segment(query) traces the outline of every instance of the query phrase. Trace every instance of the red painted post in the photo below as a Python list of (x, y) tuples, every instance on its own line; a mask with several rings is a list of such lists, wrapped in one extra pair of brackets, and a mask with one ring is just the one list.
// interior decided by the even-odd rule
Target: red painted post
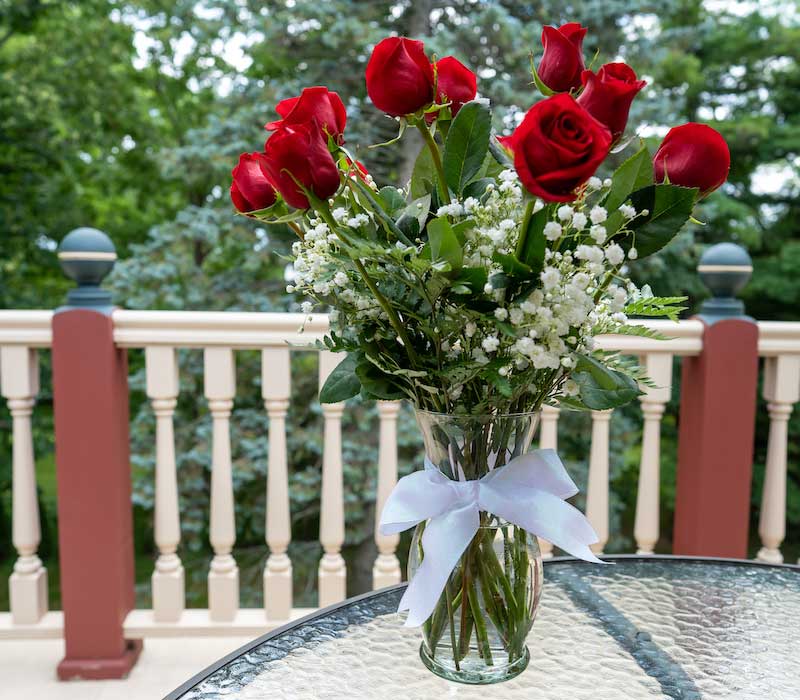
[(123, 629), (124, 618), (134, 605), (134, 563), (128, 421), (128, 380), (126, 351), (114, 347), (110, 296), (97, 286), (114, 262), (113, 246), (103, 233), (82, 228), (64, 239), (59, 252), (62, 268), (81, 285), (70, 293), (67, 306), (57, 311), (53, 320), (53, 374), (58, 500), (59, 552), (66, 655), (57, 668), (60, 680), (124, 678), (135, 663), (142, 648), (141, 640), (125, 640)]
[(704, 322), (703, 351), (698, 357), (684, 358), (682, 371), (677, 480), (673, 548), (674, 554), (743, 558), (747, 557), (750, 511), (750, 502), (758, 372), (758, 328), (753, 320), (743, 315), (743, 305), (732, 297), (749, 280), (751, 265), (749, 257), (744, 250), (730, 243), (712, 247), (703, 257), (697, 270), (716, 297), (704, 304), (700, 318)]

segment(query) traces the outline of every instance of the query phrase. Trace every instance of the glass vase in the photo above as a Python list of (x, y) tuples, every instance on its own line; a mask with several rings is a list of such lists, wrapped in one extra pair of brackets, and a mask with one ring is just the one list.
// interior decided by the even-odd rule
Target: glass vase
[[(420, 654), (424, 663), (433, 673), (450, 680), (472, 684), (497, 683), (514, 677), (526, 669), (530, 656), (525, 642), (536, 615), (542, 588), (542, 560), (536, 537), (491, 513), (481, 510), (479, 528), (453, 570), (432, 614), (424, 624)], [(538, 413), (504, 415), (455, 416), (417, 410), (417, 419), (421, 429), (427, 457), (448, 478), (456, 480), (475, 480), (528, 451), (537, 423)], [(422, 539), (426, 521), (416, 526), (409, 555), (408, 574), (410, 581), (424, 558)]]

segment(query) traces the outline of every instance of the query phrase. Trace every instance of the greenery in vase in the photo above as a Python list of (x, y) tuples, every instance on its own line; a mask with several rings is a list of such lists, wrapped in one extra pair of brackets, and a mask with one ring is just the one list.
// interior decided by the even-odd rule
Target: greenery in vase
[[(604, 64), (596, 73), (583, 69), (582, 40), (587, 30), (574, 23), (543, 31), (544, 54), (531, 79), (546, 97), (533, 105), (511, 136), (498, 139), (493, 130), (490, 104), (478, 98), (475, 75), (453, 57), (430, 61), (421, 42), (393, 36), (377, 44), (367, 67), (367, 90), (374, 103), (399, 122), (398, 141), (412, 127), (425, 137), (410, 182), (378, 189), (365, 169), (344, 146), (347, 115), (339, 95), (317, 86), (277, 105), (281, 120), (266, 125), (273, 132), (262, 153), (243, 154), (233, 173), (231, 196), (238, 209), (266, 223), (288, 223), (295, 230), (293, 291), (302, 291), (331, 312), (332, 329), (325, 346), (348, 355), (328, 379), (320, 398), (327, 403), (357, 395), (380, 399), (409, 398), (417, 407), (447, 413), (503, 413), (535, 410), (548, 400), (575, 408), (608, 409), (628, 402), (639, 393), (640, 369), (625, 358), (593, 349), (593, 337), (601, 333), (649, 333), (628, 321), (628, 315), (677, 317), (682, 298), (655, 298), (626, 279), (626, 260), (650, 255), (665, 246), (689, 219), (697, 199), (725, 182), (730, 162), (725, 140), (710, 127), (691, 123), (671, 130), (655, 156), (623, 135), (631, 102), (644, 84), (625, 63)], [(634, 152), (608, 180), (593, 175), (610, 152), (627, 148)]]

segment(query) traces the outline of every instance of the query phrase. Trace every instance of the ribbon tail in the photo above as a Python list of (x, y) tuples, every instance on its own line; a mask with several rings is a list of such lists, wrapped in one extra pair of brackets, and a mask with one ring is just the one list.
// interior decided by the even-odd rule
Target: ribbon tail
[(589, 546), (599, 541), (598, 537), (585, 515), (573, 506), (549, 492), (533, 489), (526, 489), (510, 483), (501, 485), (493, 482), (482, 487), (480, 498), (480, 508), (491, 512), (550, 542), (574, 556), (583, 560), (595, 563), (605, 563), (594, 555)]
[(411, 580), (398, 606), (398, 611), (409, 609), (409, 614), (405, 624), (407, 628), (421, 625), (433, 612), (449, 577), (461, 556), (478, 530), (480, 521), (477, 503), (473, 502), (445, 513), (429, 521), (422, 536), (423, 561)]

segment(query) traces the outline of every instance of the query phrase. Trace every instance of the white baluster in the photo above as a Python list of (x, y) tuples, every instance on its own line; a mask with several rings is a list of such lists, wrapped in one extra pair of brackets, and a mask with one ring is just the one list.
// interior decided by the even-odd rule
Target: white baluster
[(638, 554), (652, 554), (659, 537), (660, 448), (660, 436), (661, 420), (671, 392), (672, 356), (667, 353), (650, 353), (643, 360), (645, 369), (654, 386), (650, 387), (642, 385), (642, 393), (640, 400), (644, 419), (643, 434), (634, 531)]
[[(320, 523), (320, 541), (324, 551), (318, 570), (319, 606), (323, 607), (343, 600), (346, 596), (346, 567), (341, 552), (345, 534), (345, 528), (343, 494), (343, 474), (341, 436), (341, 419), (344, 409), (344, 402), (322, 405), (324, 420), (324, 442)], [(321, 388), (328, 376), (344, 357), (343, 353), (339, 354), (320, 350), (319, 383)]]
[(382, 535), (379, 530), (380, 515), (385, 503), (396, 483), (397, 477), (397, 421), (400, 405), (399, 401), (377, 401), (380, 420), (378, 476), (376, 504), (375, 541), (379, 552), (373, 568), (373, 589), (378, 589), (401, 582), (401, 571), (399, 561), (395, 553), (399, 540), (399, 535)]
[[(557, 436), (558, 422), (560, 411), (559, 407), (546, 405), (541, 408), (540, 425), (540, 436), (539, 445), (541, 449), (552, 449), (557, 451)], [(553, 555), (553, 545), (549, 542), (541, 538), (537, 538), (543, 559), (550, 559)]]
[(179, 391), (179, 379), (177, 354), (174, 348), (155, 346), (145, 348), (147, 394), (150, 399), (156, 419), (155, 513), (155, 540), (159, 553), (151, 581), (154, 619), (161, 622), (178, 622), (185, 607), (185, 581), (184, 568), (177, 551), (180, 540), (179, 506), (174, 442), (173, 417)]
[(207, 348), (204, 352), (205, 393), (213, 421), (210, 526), (210, 540), (214, 553), (208, 577), (208, 593), (210, 616), (213, 621), (230, 621), (234, 619), (238, 610), (239, 584), (239, 573), (232, 551), (235, 540), (234, 500), (230, 442), (229, 420), (235, 394), (235, 368), (233, 351), (228, 348)]
[(18, 555), (9, 582), (10, 607), (14, 624), (34, 624), (44, 616), (48, 609), (48, 596), (47, 573), (37, 553), (41, 537), (31, 423), (32, 410), (39, 391), (39, 372), (37, 351), (21, 346), (0, 347), (0, 386), (12, 417), (12, 540)]
[(609, 532), (609, 433), (612, 410), (592, 411), (592, 430), (586, 505), (586, 515), (598, 536), (598, 542), (591, 546), (592, 551), (601, 555), (608, 540)]
[(287, 552), (291, 537), (290, 509), (286, 436), (286, 419), (290, 396), (290, 352), (288, 346), (265, 348), (262, 352), (262, 395), (269, 420), (269, 444), (266, 505), (266, 541), (270, 550), (263, 575), (263, 584), (265, 613), (268, 620), (284, 621), (289, 619), (293, 599), (292, 580), (292, 564)]
[(800, 356), (780, 356), (765, 359), (763, 396), (767, 404), (770, 420), (765, 478), (763, 489), (759, 525), (759, 534), (762, 546), (757, 555), (757, 559), (771, 563), (783, 563), (783, 557), (780, 547), (785, 535), (788, 422), (794, 405), (800, 398)]

